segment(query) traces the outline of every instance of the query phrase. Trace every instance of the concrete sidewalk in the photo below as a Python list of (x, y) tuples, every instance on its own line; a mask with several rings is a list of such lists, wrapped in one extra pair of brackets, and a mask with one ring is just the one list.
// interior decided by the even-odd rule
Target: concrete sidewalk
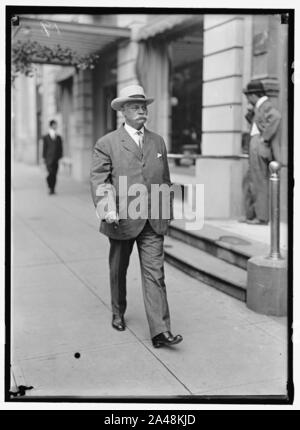
[[(152, 347), (143, 304), (137, 253), (134, 248), (128, 275), (128, 308), (126, 314), (126, 332), (117, 332), (111, 328), (110, 299), (108, 277), (108, 239), (98, 233), (98, 223), (90, 196), (89, 185), (79, 183), (62, 176), (58, 177), (57, 196), (48, 196), (42, 168), (16, 164), (13, 169), (12, 219), (12, 298), (11, 345), (13, 384), (34, 386), (25, 396), (68, 396), (118, 398), (149, 397), (170, 398), (195, 395), (285, 395), (287, 376), (287, 336), (286, 319), (260, 315), (249, 310), (245, 304), (218, 291), (194, 279), (166, 264), (166, 280), (173, 332), (183, 334), (184, 341), (175, 347), (156, 349)], [(80, 353), (80, 358), (73, 357), (76, 352)]]

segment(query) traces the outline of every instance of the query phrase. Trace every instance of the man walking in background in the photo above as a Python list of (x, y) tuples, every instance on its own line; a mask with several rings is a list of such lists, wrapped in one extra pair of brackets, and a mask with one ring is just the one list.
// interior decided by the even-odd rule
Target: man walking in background
[(57, 127), (57, 123), (55, 120), (51, 120), (49, 124), (49, 129), (48, 134), (43, 137), (43, 156), (48, 171), (48, 175), (46, 179), (49, 189), (49, 194), (51, 195), (55, 194), (56, 177), (58, 168), (58, 160), (62, 157), (63, 153), (63, 148), (62, 139), (60, 135), (56, 133)]
[(250, 104), (246, 118), (250, 125), (249, 164), (249, 169), (247, 179), (244, 184), (244, 189), (246, 212), (246, 219), (242, 220), (250, 224), (264, 225), (269, 223), (269, 171), (268, 166), (271, 160), (280, 161), (280, 127), (281, 115), (274, 107), (265, 93), (264, 87), (261, 81), (257, 80), (252, 80), (243, 91), (247, 98)]
[[(125, 323), (124, 316), (126, 309), (126, 275), (131, 253), (135, 242), (138, 248), (142, 278), (142, 284), (144, 303), (153, 345), (157, 348), (165, 345), (169, 346), (177, 344), (183, 340), (181, 335), (173, 336), (170, 327), (170, 317), (164, 278), (164, 260), (163, 241), (169, 225), (171, 214), (168, 219), (163, 217), (160, 210), (156, 212), (160, 216), (151, 218), (151, 184), (171, 186), (166, 148), (162, 137), (148, 130), (144, 126), (148, 114), (147, 105), (153, 102), (152, 98), (147, 98), (142, 87), (134, 85), (123, 88), (120, 96), (111, 102), (112, 108), (122, 113), (125, 123), (118, 129), (106, 135), (98, 140), (94, 148), (91, 171), (91, 187), (93, 199), (98, 215), (101, 220), (100, 231), (109, 237), (110, 245), (109, 259), (112, 314), (112, 325), (114, 329), (121, 331), (125, 330)], [(130, 210), (124, 212), (124, 207), (129, 208), (134, 196), (128, 193), (128, 189), (140, 184), (147, 192), (141, 196), (141, 206), (147, 209), (147, 215), (137, 217), (128, 215)], [(125, 198), (118, 193), (120, 182), (126, 178)], [(103, 210), (106, 204), (110, 207), (108, 211)], [(167, 202), (170, 210), (171, 202)]]

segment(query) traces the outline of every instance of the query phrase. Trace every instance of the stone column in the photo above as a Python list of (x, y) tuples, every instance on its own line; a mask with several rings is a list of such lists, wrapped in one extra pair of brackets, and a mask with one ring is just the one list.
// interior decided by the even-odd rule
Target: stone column
[(275, 105), (278, 105), (279, 84), (278, 75), (278, 56), (280, 56), (279, 42), (280, 36), (278, 26), (280, 17), (272, 15), (255, 15), (253, 19), (253, 45), (252, 49), (253, 53), (252, 70), (252, 79), (261, 79), (267, 91), (268, 96), (270, 97)]
[(44, 65), (42, 68), (42, 104), (42, 132), (43, 134), (47, 133), (49, 126), (49, 120), (58, 120), (58, 132), (60, 132), (62, 126), (61, 119), (57, 113), (56, 98), (56, 80), (55, 80), (58, 68), (58, 66)]
[(282, 115), (281, 128), (281, 160), (282, 166), (280, 175), (281, 177), (281, 218), (283, 222), (287, 222), (287, 173), (288, 151), (288, 132), (287, 127), (288, 115), (288, 60), (287, 56), (288, 50), (288, 24), (282, 23), (281, 17), (278, 13), (277, 15), (256, 15), (253, 19), (253, 55), (252, 78), (257, 78), (262, 80), (266, 89), (267, 94), (271, 99), (273, 104), (278, 108)]
[[(57, 89), (56, 76), (60, 66), (48, 65), (42, 65), (40, 70), (41, 72), (41, 80), (42, 84), (41, 88), (42, 94), (42, 114), (41, 121), (42, 135), (47, 134), (49, 127), (49, 121), (56, 120), (58, 124), (58, 133), (62, 135), (63, 126), (62, 122), (61, 113), (57, 111), (57, 99), (56, 101), (57, 93), (56, 94)], [(44, 142), (40, 141), (40, 156), (42, 153), (42, 146)]]
[(30, 78), (23, 75), (21, 75), (16, 78), (12, 91), (12, 132), (14, 145), (13, 150), (14, 154), (13, 155), (15, 160), (24, 162), (30, 164), (37, 164), (37, 129), (36, 106), (36, 81), (35, 77)]
[[(135, 39), (136, 34), (141, 27), (146, 24), (147, 15), (129, 15), (118, 15), (117, 17), (119, 26), (126, 26), (132, 29), (132, 35), (131, 39), (120, 44), (118, 48), (117, 65), (118, 74), (117, 77), (117, 95), (120, 91), (123, 87), (130, 85), (138, 85), (139, 83), (136, 74), (135, 66), (138, 53), (138, 43)], [(117, 121), (119, 126), (123, 119), (122, 115), (118, 112)]]
[(93, 87), (91, 70), (86, 70), (84, 71), (80, 71), (74, 75), (74, 82), (73, 86), (74, 96), (74, 127), (72, 127), (73, 132), (70, 137), (70, 147), (72, 159), (72, 175), (75, 179), (83, 181), (89, 179), (92, 151), (94, 142), (93, 141), (93, 100), (92, 96), (93, 92), (92, 85)]
[[(244, 36), (245, 32), (244, 17), (236, 15), (204, 15), (203, 96), (202, 127), (202, 154), (206, 156), (236, 156), (241, 154), (242, 108), (242, 88), (244, 61)], [(233, 218), (241, 215), (243, 208), (242, 181), (246, 163), (238, 159), (215, 159), (204, 158), (197, 160), (196, 169), (197, 181), (204, 184), (205, 200), (205, 216), (215, 218)]]

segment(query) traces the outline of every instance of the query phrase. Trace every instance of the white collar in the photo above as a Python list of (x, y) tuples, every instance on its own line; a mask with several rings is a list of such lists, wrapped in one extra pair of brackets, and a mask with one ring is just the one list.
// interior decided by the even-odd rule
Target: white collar
[(138, 131), (142, 132), (144, 135), (144, 126), (139, 130), (138, 130), (133, 127), (129, 125), (125, 122), (124, 126), (125, 130), (129, 133), (131, 137), (135, 136), (136, 137)]
[(51, 138), (54, 139), (56, 136), (56, 131), (53, 129), (51, 128), (50, 127), (48, 132)]
[(257, 102), (256, 103), (255, 107), (258, 108), (269, 98), (266, 96), (262, 96), (264, 97), (259, 98)]

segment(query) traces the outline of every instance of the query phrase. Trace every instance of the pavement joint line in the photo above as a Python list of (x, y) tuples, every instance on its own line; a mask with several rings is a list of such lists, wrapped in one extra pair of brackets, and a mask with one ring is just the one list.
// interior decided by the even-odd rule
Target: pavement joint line
[(103, 301), (81, 277), (69, 267), (67, 263), (63, 260), (51, 246), (47, 243), (45, 241), (36, 231), (32, 229), (30, 225), (22, 218), (23, 223), (27, 226), (29, 230), (33, 232), (45, 246), (55, 254), (59, 261), (57, 264), (59, 264), (59, 262), (63, 265), (80, 281), (94, 296), (98, 298), (105, 307), (107, 307), (107, 306)]
[(67, 213), (75, 219), (80, 221), (86, 225), (94, 230), (95, 230), (95, 225), (92, 225), (92, 223), (88, 221), (86, 221), (81, 217), (76, 216), (73, 212), (67, 209), (61, 205), (58, 205), (56, 201), (54, 204), (54, 206), (57, 208), (62, 210)]
[(33, 263), (23, 264), (12, 264), (12, 267), (15, 268), (36, 267), (46, 266), (55, 265), (61, 265), (65, 263), (72, 263), (83, 262), (104, 260), (107, 257), (92, 257), (90, 258), (86, 258), (71, 260), (63, 260), (63, 262), (59, 261), (49, 262)]
[(69, 264), (64, 264), (71, 273), (86, 287), (89, 291), (93, 295), (97, 298), (98, 298), (101, 303), (110, 311), (112, 310), (110, 308), (101, 298), (85, 280), (75, 272), (72, 268), (67, 265)]
[[(287, 326), (286, 328), (286, 332), (287, 338), (285, 339), (280, 338), (280, 337), (275, 335), (271, 333), (267, 330), (260, 326), (260, 323), (258, 323), (257, 325), (259, 330), (265, 334), (269, 335), (271, 337), (279, 343), (285, 342), (284, 343), (286, 346), (287, 348), (288, 331)], [(252, 325), (256, 325), (256, 324), (252, 324)]]
[[(68, 263), (63, 260), (55, 251), (52, 247), (47, 244), (43, 238), (41, 238), (39, 234), (29, 226), (27, 222), (22, 218), (21, 218), (23, 222), (40, 240), (56, 255), (60, 262), (60, 264), (64, 265), (84, 286), (88, 289), (90, 293), (94, 295), (109, 311), (111, 311), (110, 307), (106, 304), (96, 292), (87, 284), (85, 280), (80, 277), (72, 268), (68, 266)], [(132, 334), (136, 337), (134, 333), (130, 330)]]
[[(73, 356), (75, 348), (71, 349), (71, 345), (70, 348), (63, 351), (59, 351), (51, 353), (36, 355), (28, 356), (24, 358), (19, 358), (16, 353), (16, 357), (14, 361), (15, 365), (18, 365), (19, 363), (33, 361), (46, 360), (58, 357), (66, 356), (70, 354)], [(136, 345), (136, 342), (130, 341), (121, 341), (111, 344), (106, 344), (102, 346), (94, 347), (88, 348), (90, 347), (85, 347), (84, 349), (80, 349), (81, 356), (82, 355), (91, 352), (95, 352), (107, 349), (130, 344)]]
[(57, 258), (58, 258), (59, 262), (64, 263), (64, 262), (60, 256), (57, 253), (44, 239), (44, 238), (39, 235), (30, 225), (23, 217), (20, 217), (20, 219), (27, 228), (43, 243), (48, 249), (54, 253)]
[[(55, 208), (60, 210), (61, 209), (65, 212), (70, 216), (71, 216), (79, 222), (80, 222), (85, 225), (85, 226), (94, 230), (95, 232), (95, 224), (94, 226), (91, 222), (85, 221), (81, 217), (77, 217), (73, 215), (69, 211), (65, 210), (59, 206), (56, 205), (51, 205), (51, 208), (53, 208), (53, 206), (55, 206)], [(18, 213), (17, 209), (15, 212), (15, 214), (16, 216), (21, 219), (31, 221), (36, 221), (34, 220), (33, 220), (32, 216), (29, 216), (26, 218)], [(44, 220), (49, 220), (47, 217), (43, 216)]]
[[(132, 329), (127, 325), (128, 326), (126, 326), (129, 332), (136, 338), (138, 342), (146, 348), (155, 359), (160, 362), (161, 366), (162, 364), (166, 369), (183, 387), (191, 394), (192, 394), (190, 390), (187, 388), (183, 382), (179, 380), (177, 376), (164, 364), (162, 360), (159, 359), (147, 345), (144, 341), (138, 338), (138, 337)], [(85, 281), (71, 269), (70, 269), (73, 274), (93, 293), (109, 311), (111, 311), (110, 307), (105, 303), (102, 300), (95, 291), (90, 289), (89, 285), (87, 285)]]
[[(19, 364), (15, 361), (13, 361), (11, 365), (11, 373), (13, 376), (14, 381), (16, 385), (16, 386), (23, 385), (28, 385), (25, 377), (24, 374), (23, 370)], [(12, 382), (11, 380), (10, 382)]]
[[(248, 325), (259, 325), (272, 322), (277, 325), (282, 327), (282, 324), (275, 320), (270, 319), (268, 320), (264, 320), (253, 322), (251, 322), (245, 319), (246, 320), (241, 320), (241, 324), (240, 322), (239, 327), (241, 326)], [(286, 328), (287, 330), (287, 327)]]
[(12, 267), (16, 269), (23, 268), (31, 268), (45, 266), (60, 265), (63, 263), (59, 262), (44, 262), (44, 263), (20, 264), (12, 264)]
[[(280, 378), (269, 378), (271, 379), (258, 380), (258, 381), (232, 385), (224, 386), (214, 385), (210, 386), (204, 391), (199, 391), (194, 395), (209, 395), (211, 394), (207, 393), (207, 389), (212, 390), (221, 390), (225, 389), (236, 388), (245, 386), (249, 386), (254, 385), (258, 383), (263, 383), (275, 381), (282, 381), (282, 379)], [(265, 394), (262, 396), (266, 396)]]
[[(68, 260), (64, 260), (44, 239), (39, 233), (35, 231), (25, 219), (19, 215), (18, 216), (19, 218), (22, 223), (40, 240), (48, 249), (54, 253), (58, 260), (57, 262), (49, 263), (44, 265), (62, 264), (66, 266), (67, 266), (67, 262), (68, 263), (93, 260), (101, 260), (106, 258), (104, 257), (94, 257), (83, 259)], [(39, 264), (35, 264), (38, 266), (43, 265), (43, 263)], [(25, 265), (21, 267), (26, 267), (26, 265)], [(31, 265), (29, 266), (33, 266), (35, 265)], [(70, 270), (69, 266), (68, 269)]]
[(189, 390), (189, 389), (168, 367), (148, 346), (145, 342), (148, 342), (140, 339), (137, 336), (132, 329), (129, 328), (129, 329), (133, 335), (138, 341), (140, 343), (144, 346), (145, 350), (146, 348), (150, 354), (167, 370), (179, 383), (180, 384), (187, 390), (190, 395), (194, 394)]
[(62, 260), (66, 263), (74, 263), (83, 262), (105, 260), (109, 257), (100, 256), (98, 257), (82, 258), (78, 259), (66, 260)]
[[(128, 331), (130, 331), (132, 335), (136, 338), (138, 342), (144, 346), (157, 361), (177, 380), (192, 396), (192, 393), (182, 381), (170, 370), (162, 360), (158, 358), (151, 349), (142, 340), (138, 338), (134, 331), (127, 326)], [(91, 289), (81, 277), (74, 273), (72, 269), (70, 269), (80, 281), (84, 283), (89, 290)], [(92, 292), (95, 296), (99, 298), (99, 300), (103, 303), (105, 307), (111, 310), (109, 306), (103, 302), (101, 298), (93, 291)]]
[(13, 364), (12, 363), (10, 370), (11, 375), (10, 382), (10, 388), (13, 388), (11, 387), (21, 385), (20, 383), (19, 385), (15, 376)]
[[(81, 217), (74, 215), (73, 211), (71, 211), (67, 209), (62, 205), (58, 204), (58, 202), (56, 201), (54, 201), (54, 205), (55, 207), (64, 211), (74, 218), (81, 221), (82, 222), (90, 227), (94, 229), (95, 227), (96, 226), (91, 223), (92, 222), (86, 221)], [(83, 193), (81, 192), (77, 194), (76, 197), (81, 195)], [(78, 200), (83, 200), (81, 196), (81, 199), (79, 196)], [(53, 204), (50, 205), (53, 207)], [(27, 191), (27, 188), (26, 189)], [(46, 198), (45, 199), (46, 201)], [(52, 202), (53, 203), (53, 200)]]

